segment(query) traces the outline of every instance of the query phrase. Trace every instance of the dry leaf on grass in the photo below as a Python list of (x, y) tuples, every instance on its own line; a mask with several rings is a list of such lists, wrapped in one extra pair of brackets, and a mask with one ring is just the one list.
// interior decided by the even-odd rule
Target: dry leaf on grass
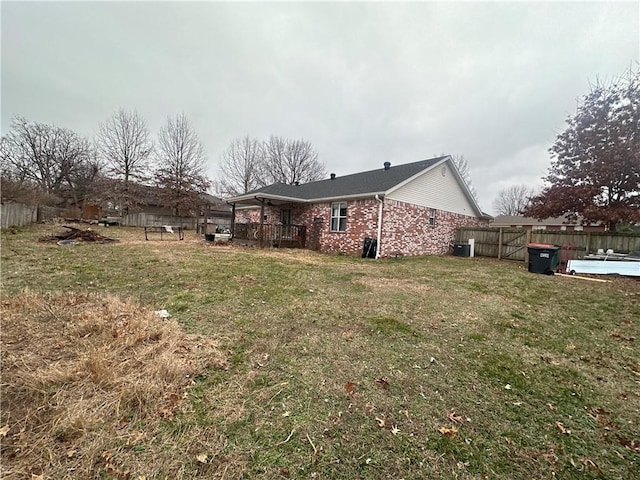
[(458, 430), (456, 427), (441, 427), (437, 429), (440, 433), (446, 436), (451, 437), (455, 436)]
[(5, 437), (8, 433), (10, 429), (9, 425), (7, 424), (0, 428), (0, 436)]
[(357, 385), (353, 382), (346, 382), (344, 386), (344, 387), (346, 391), (349, 395), (354, 395), (355, 393), (355, 387)]
[(388, 381), (384, 378), (382, 377), (380, 377), (375, 379), (375, 383), (382, 387), (383, 389), (387, 390), (389, 389), (389, 385)]
[(619, 434), (616, 435), (619, 441), (622, 446), (636, 452), (640, 452), (640, 444), (638, 443), (634, 440), (630, 440), (623, 436)]
[(196, 458), (199, 463), (206, 464), (208, 460), (208, 455), (203, 453), (196, 455)]
[(583, 463), (589, 470), (596, 471), (600, 471), (600, 469), (596, 463), (591, 460), (587, 458), (585, 458), (583, 459)]
[(375, 420), (377, 421), (380, 428), (384, 428), (386, 426), (386, 422), (384, 418), (378, 417), (376, 417)]
[(561, 422), (556, 422), (556, 425), (562, 434), (571, 434), (571, 430), (566, 428)]
[(447, 414), (447, 418), (451, 421), (455, 423), (463, 423), (463, 419), (461, 416), (457, 415), (456, 415), (454, 410), (452, 410)]

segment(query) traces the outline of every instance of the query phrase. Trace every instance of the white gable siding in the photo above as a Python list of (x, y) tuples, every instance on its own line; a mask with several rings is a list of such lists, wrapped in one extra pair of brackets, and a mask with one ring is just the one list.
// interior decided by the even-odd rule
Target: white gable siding
[[(473, 206), (464, 193), (449, 165), (445, 163), (436, 167), (417, 178), (411, 181), (389, 194), (387, 198), (398, 201), (475, 217), (477, 216)], [(446, 174), (442, 175), (443, 168)]]

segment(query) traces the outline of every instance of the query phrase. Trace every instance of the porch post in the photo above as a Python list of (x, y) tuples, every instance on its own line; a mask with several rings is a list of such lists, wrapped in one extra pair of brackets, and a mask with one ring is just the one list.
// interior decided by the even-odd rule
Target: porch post
[(232, 203), (231, 222), (231, 227), (230, 229), (231, 233), (231, 237), (233, 240), (235, 233), (235, 203)]
[(260, 231), (259, 235), (260, 239), (260, 247), (264, 249), (264, 202), (265, 201), (261, 200), (260, 221)]

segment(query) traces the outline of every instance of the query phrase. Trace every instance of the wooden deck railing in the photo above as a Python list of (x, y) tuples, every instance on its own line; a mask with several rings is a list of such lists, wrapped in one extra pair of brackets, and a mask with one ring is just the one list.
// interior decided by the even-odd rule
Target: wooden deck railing
[(236, 240), (243, 240), (257, 243), (263, 247), (300, 248), (305, 248), (306, 240), (306, 227), (301, 225), (264, 224), (256, 223), (236, 223), (234, 226), (234, 233), (233, 238)]

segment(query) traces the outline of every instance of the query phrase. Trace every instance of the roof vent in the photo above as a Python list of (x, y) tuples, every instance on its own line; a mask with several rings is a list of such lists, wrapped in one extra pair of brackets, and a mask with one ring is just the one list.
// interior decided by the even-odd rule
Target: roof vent
[(330, 179), (333, 180), (335, 180), (336, 176), (336, 174), (335, 173), (331, 173), (330, 175)]
[(389, 170), (391, 166), (391, 163), (387, 161), (388, 162), (384, 162), (384, 170)]

